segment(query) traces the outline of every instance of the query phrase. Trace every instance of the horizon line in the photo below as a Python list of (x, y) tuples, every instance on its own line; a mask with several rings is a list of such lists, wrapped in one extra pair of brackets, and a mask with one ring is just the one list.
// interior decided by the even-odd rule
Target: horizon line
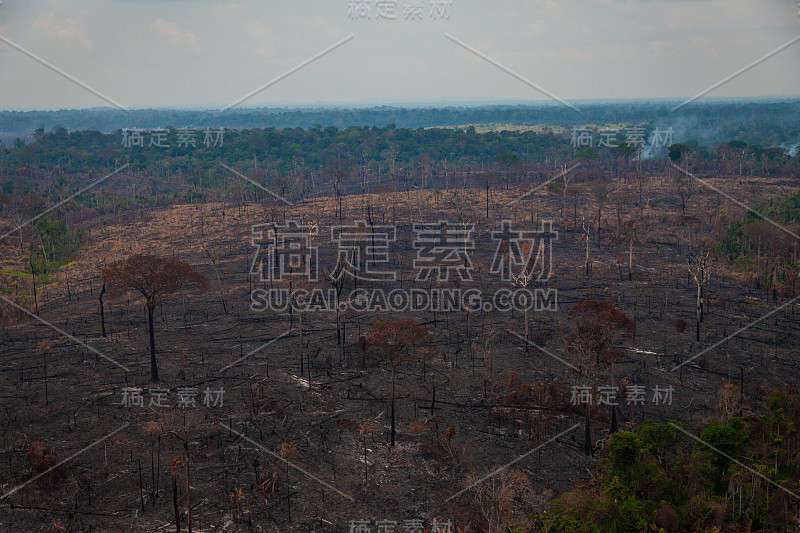
[[(488, 98), (484, 101), (480, 99), (450, 100), (422, 100), (371, 102), (367, 101), (357, 102), (325, 102), (301, 104), (264, 104), (238, 107), (239, 113), (245, 112), (249, 113), (267, 110), (289, 110), (293, 111), (326, 110), (332, 111), (343, 110), (378, 110), (382, 108), (407, 109), (437, 109), (466, 108), (477, 109), (499, 107), (560, 107), (550, 100), (505, 100)], [(715, 104), (737, 102), (750, 102), (755, 103), (800, 101), (800, 94), (794, 95), (750, 96), (705, 98), (702, 102), (694, 102), (693, 105), (704, 106)], [(607, 105), (617, 103), (629, 103), (656, 104), (682, 100), (683, 97), (618, 97), (614, 98), (581, 98), (571, 100), (592, 105)], [(110, 106), (92, 106), (94, 107), (57, 108), (0, 109), (0, 113), (47, 113), (70, 112), (121, 112)], [(155, 111), (192, 112), (215, 112), (225, 106), (209, 104), (192, 106), (158, 106), (130, 108), (130, 112)]]

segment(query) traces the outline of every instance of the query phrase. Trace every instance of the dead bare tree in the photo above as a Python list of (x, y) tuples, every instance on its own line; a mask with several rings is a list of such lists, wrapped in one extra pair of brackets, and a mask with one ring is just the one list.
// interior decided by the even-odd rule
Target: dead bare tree
[(634, 247), (640, 240), (640, 235), (642, 231), (642, 221), (634, 217), (622, 223), (621, 232), (621, 237), (626, 242), (628, 250), (627, 254), (628, 272), (628, 281), (632, 281), (632, 271), (633, 265)]
[(597, 224), (596, 237), (599, 243), (601, 228), (602, 216), (602, 212), (608, 200), (609, 194), (610, 192), (608, 183), (600, 179), (598, 179), (590, 184), (590, 192), (594, 199), (597, 207)]
[(208, 257), (211, 260), (218, 286), (218, 291), (224, 314), (227, 315), (228, 313), (227, 307), (224, 296), (221, 279), (219, 266), (218, 265), (217, 254), (215, 250), (211, 249), (204, 244), (204, 239), (200, 238), (198, 241), (201, 247)]
[(585, 274), (588, 278), (590, 275), (590, 238), (591, 224), (586, 218), (582, 218), (582, 227), (584, 231), (585, 247)]
[(691, 253), (687, 259), (687, 268), (689, 273), (695, 281), (696, 287), (696, 340), (700, 342), (700, 331), (704, 316), (703, 299), (706, 287), (710, 279), (711, 270), (709, 261), (710, 251), (707, 247), (702, 246), (698, 251)]
[[(518, 274), (511, 273), (511, 278), (513, 283), (523, 290), (527, 289), (530, 283), (541, 276), (545, 258), (546, 246), (542, 240), (539, 246), (535, 248), (529, 243), (523, 244), (523, 257), (527, 258), (525, 263)], [(525, 339), (529, 342), (529, 305), (524, 305), (524, 325)], [(525, 349), (528, 353), (530, 343), (526, 341)], [(540, 268), (537, 273), (537, 266)]]

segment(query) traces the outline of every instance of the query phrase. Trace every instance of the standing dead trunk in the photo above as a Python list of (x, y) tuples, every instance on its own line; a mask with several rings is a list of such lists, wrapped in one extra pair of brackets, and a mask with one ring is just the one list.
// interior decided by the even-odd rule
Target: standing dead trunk
[(527, 304), (524, 309), (525, 335), (526, 342), (525, 345), (525, 350), (527, 354), (530, 348), (529, 323), (529, 316), (528, 318), (529, 307)]
[(153, 317), (154, 313), (154, 307), (148, 305), (147, 309), (148, 311), (149, 340), (150, 350), (151, 378), (154, 383), (159, 381), (158, 373), (155, 350), (154, 333), (154, 321)]
[(181, 533), (180, 518), (180, 513), (178, 503), (178, 486), (176, 477), (173, 473), (172, 480), (173, 504), (175, 520), (176, 529), (176, 533)]
[(396, 434), (395, 417), (395, 370), (393, 367), (392, 372), (391, 395), (391, 423), (390, 440), (390, 444), (393, 448), (395, 445)]
[[(302, 311), (298, 311), (299, 325), (299, 337), (300, 359), (300, 370), (301, 378), (304, 374), (304, 365), (303, 342), (303, 332), (302, 315)], [(309, 370), (309, 380), (311, 377), (309, 368)]]
[(228, 313), (223, 291), (220, 274), (217, 262), (217, 258), (216, 253), (212, 253), (204, 246), (206, 245), (201, 244), (204, 250), (211, 260), (218, 286), (218, 291), (224, 314), (227, 315)]
[(696, 340), (700, 342), (700, 330), (703, 319), (703, 299), (705, 292), (705, 287), (710, 278), (710, 269), (708, 263), (709, 251), (703, 250), (698, 254), (690, 258), (687, 264), (689, 273), (693, 278), (696, 284)]
[[(189, 461), (188, 436), (183, 442), (185, 457), (186, 494), (187, 516), (187, 527), (188, 533), (192, 533), (192, 515), (190, 493)], [(184, 427), (185, 425), (185, 409), (184, 411)]]
[(634, 240), (632, 239), (629, 243), (629, 251), (628, 272), (628, 281), (632, 281), (632, 262), (633, 248)]
[(32, 257), (32, 251), (29, 260), (31, 269), (32, 281), (33, 296), (34, 304), (34, 312), (37, 316), (39, 315), (37, 293), (36, 276), (36, 272), (33, 264)]
[(106, 337), (105, 319), (104, 306), (104, 296), (106, 289), (106, 284), (104, 283), (101, 288), (101, 290), (98, 297), (101, 326), (102, 337)]
[(589, 456), (593, 456), (593, 448), (591, 438), (591, 402), (586, 402), (585, 421), (584, 449), (585, 454)]
[(617, 418), (616, 405), (612, 405), (612, 416), (611, 420), (610, 433), (612, 434), (617, 432), (618, 430), (618, 423)]
[[(611, 415), (610, 434), (615, 434), (618, 430), (618, 423), (616, 406), (617, 404), (616, 399), (614, 399), (609, 401), (612, 410)], [(616, 388), (615, 377), (615, 366), (613, 362), (611, 364), (611, 385)]]
[(702, 321), (702, 286), (699, 282), (697, 285), (696, 318), (696, 340), (700, 342), (700, 325)]
[(488, 178), (487, 176), (486, 187), (486, 219), (489, 220), (489, 183)]
[(588, 226), (584, 225), (585, 234), (586, 238), (585, 257), (585, 274), (588, 278), (590, 274), (590, 254), (589, 249), (590, 235)]

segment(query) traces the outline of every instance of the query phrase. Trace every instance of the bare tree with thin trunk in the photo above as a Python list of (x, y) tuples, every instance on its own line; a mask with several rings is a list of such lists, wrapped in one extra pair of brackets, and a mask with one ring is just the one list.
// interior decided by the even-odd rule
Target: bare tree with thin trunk
[[(525, 263), (518, 274), (511, 272), (511, 281), (521, 289), (527, 289), (531, 282), (540, 278), (544, 265), (546, 250), (544, 241), (542, 241), (539, 246), (535, 248), (529, 243), (523, 244), (523, 257), (527, 258)], [(526, 341), (530, 341), (529, 334), (530, 325), (529, 322), (529, 305), (525, 305), (523, 313), (524, 315), (524, 329)], [(526, 342), (524, 347), (527, 353), (529, 350), (529, 342)]]
[(590, 183), (590, 191), (595, 201), (597, 208), (597, 222), (596, 237), (599, 243), (601, 228), (602, 216), (602, 212), (608, 200), (608, 197), (610, 192), (608, 183), (600, 179)]
[(700, 331), (704, 316), (703, 299), (707, 285), (710, 279), (711, 270), (709, 258), (710, 250), (703, 245), (698, 251), (691, 253), (687, 259), (687, 268), (689, 273), (695, 281), (696, 287), (696, 340), (700, 342)]
[(582, 227), (584, 232), (585, 246), (585, 274), (588, 278), (590, 275), (590, 239), (591, 225), (589, 221), (584, 218), (582, 221)]
[(197, 240), (199, 241), (201, 247), (208, 257), (211, 260), (217, 282), (219, 298), (225, 315), (229, 314), (228, 313), (227, 307), (224, 296), (221, 278), (216, 251), (213, 247), (210, 249), (205, 245), (203, 237)]

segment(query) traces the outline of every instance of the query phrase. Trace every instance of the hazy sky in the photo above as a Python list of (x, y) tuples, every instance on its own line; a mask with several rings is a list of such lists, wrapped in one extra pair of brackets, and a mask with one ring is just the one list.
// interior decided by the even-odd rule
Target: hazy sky
[[(123, 105), (130, 108), (184, 106), (224, 107), (352, 34), (354, 38), (246, 101), (243, 105), (313, 105), (327, 103), (375, 104), (421, 101), (540, 100), (548, 97), (446, 38), (447, 33), (562, 99), (691, 97), (800, 35), (797, 0), (454, 0), (447, 2), (424, 0), (261, 0), (229, 2), (210, 0), (4, 0), (0, 6), (0, 35)], [(0, 40), (0, 109), (41, 109), (109, 106), (106, 101), (67, 80)], [(711, 93), (708, 97), (800, 95), (800, 45), (799, 41)], [(368, 6), (366, 19), (356, 4)], [(395, 20), (377, 17), (383, 3), (383, 15)]]

